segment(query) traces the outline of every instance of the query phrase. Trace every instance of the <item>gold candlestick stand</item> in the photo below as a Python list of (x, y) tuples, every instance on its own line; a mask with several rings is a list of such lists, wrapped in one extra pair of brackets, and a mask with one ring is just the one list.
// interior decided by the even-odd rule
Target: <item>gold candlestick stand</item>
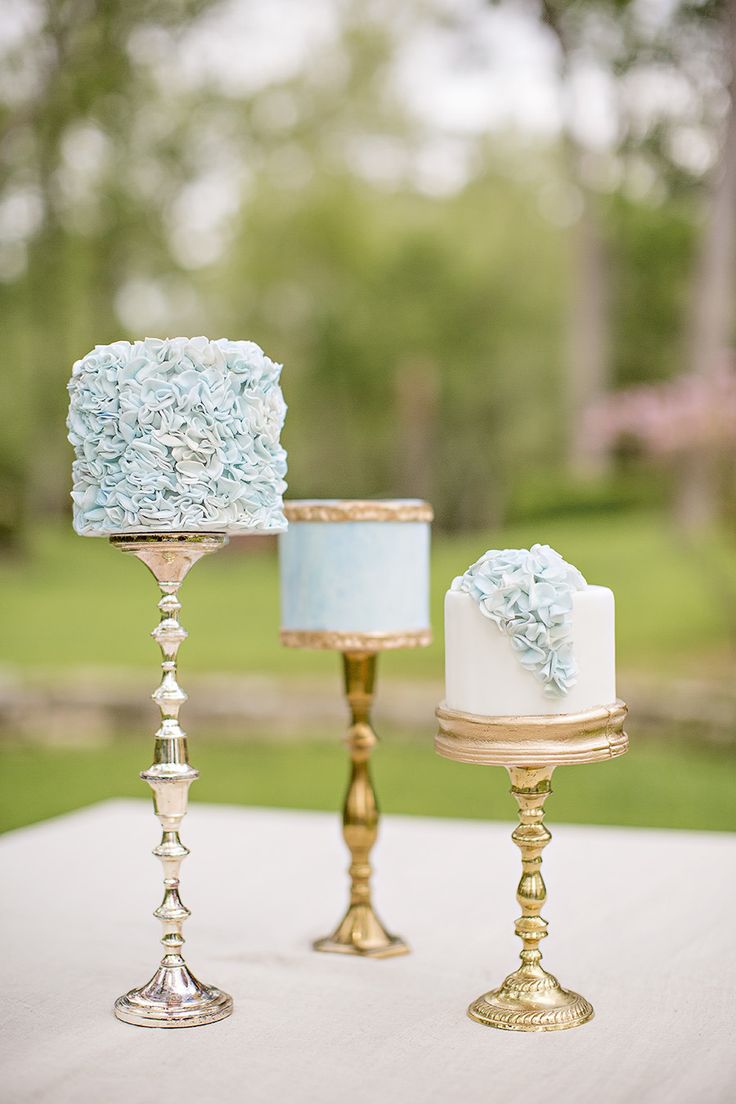
[(547, 934), (547, 922), (541, 915), (547, 891), (541, 873), (542, 851), (552, 838), (544, 823), (544, 803), (551, 790), (551, 779), (555, 766), (596, 762), (620, 756), (628, 750), (628, 739), (623, 729), (627, 706), (619, 700), (613, 705), (584, 713), (523, 717), (482, 717), (448, 709), (444, 703), (437, 708), (439, 731), (435, 742), (438, 754), (458, 762), (505, 766), (511, 778), (511, 789), (519, 808), (519, 823), (511, 837), (522, 853), (522, 875), (516, 894), (523, 913), (515, 924), (515, 933), (522, 941), (521, 966), (504, 980), (500, 987), (481, 996), (468, 1007), (468, 1015), (478, 1023), (506, 1030), (525, 1031), (561, 1030), (583, 1024), (593, 1017), (593, 1007), (584, 997), (563, 988), (555, 977), (542, 968), (539, 944)]
[(351, 886), (347, 912), (332, 934), (313, 942), (314, 950), (373, 958), (386, 958), (408, 953), (409, 948), (402, 938), (389, 933), (378, 918), (372, 903), (370, 855), (378, 834), (379, 812), (368, 760), (378, 740), (369, 718), (374, 694), (377, 651), (431, 644), (431, 632), (427, 630), (403, 633), (348, 633), (281, 630), (281, 642), (289, 647), (328, 648), (342, 652), (346, 695), (351, 715), (351, 724), (345, 739), (351, 756), (351, 772), (343, 810), (343, 835), (351, 856), (349, 871)]
[(200, 774), (189, 765), (186, 736), (178, 724), (178, 713), (187, 696), (177, 683), (176, 653), (187, 634), (177, 619), (181, 606), (177, 594), (182, 581), (195, 562), (225, 544), (228, 538), (222, 534), (156, 534), (110, 537), (112, 544), (142, 561), (154, 575), (163, 594), (158, 604), (162, 619), (152, 633), (162, 652), (162, 682), (152, 696), (161, 711), (161, 725), (156, 733), (153, 765), (140, 774), (153, 790), (154, 809), (163, 828), (162, 840), (152, 853), (162, 861), (164, 873), (164, 897), (154, 914), (162, 922), (164, 955), (150, 982), (123, 995), (115, 1003), (115, 1014), (121, 1021), (144, 1027), (189, 1027), (211, 1023), (229, 1016), (233, 1009), (232, 997), (216, 988), (202, 984), (190, 971), (181, 953), (184, 940), (181, 927), (190, 914), (179, 897), (179, 868), (189, 852), (179, 838), (180, 823), (186, 813), (189, 786)]

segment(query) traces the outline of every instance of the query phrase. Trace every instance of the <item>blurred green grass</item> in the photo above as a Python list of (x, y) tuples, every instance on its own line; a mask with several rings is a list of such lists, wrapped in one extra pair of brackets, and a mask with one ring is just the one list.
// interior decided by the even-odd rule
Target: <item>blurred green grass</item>
[[(663, 672), (706, 671), (730, 661), (733, 652), (736, 605), (736, 543), (717, 533), (689, 545), (673, 532), (664, 517), (652, 512), (568, 518), (520, 525), (501, 531), (458, 536), (434, 536), (432, 572), (432, 614), (436, 638), (432, 648), (388, 654), (382, 660), (382, 675), (442, 678), (442, 600), (451, 579), (489, 547), (527, 546), (535, 540), (550, 543), (583, 571), (589, 581), (610, 585), (616, 593), (618, 658), (621, 668)], [(152, 667), (157, 659), (147, 633), (155, 623), (156, 586), (141, 564), (111, 548), (105, 540), (77, 538), (67, 526), (46, 526), (34, 532), (32, 554), (20, 561), (0, 563), (0, 665), (58, 669), (71, 666)], [(278, 573), (275, 552), (226, 550), (201, 562), (184, 585), (182, 619), (191, 636), (181, 656), (184, 670), (293, 673), (334, 672), (334, 657), (328, 654), (289, 651), (279, 646)]]
[[(554, 797), (548, 804), (549, 821), (720, 830), (736, 830), (736, 774), (731, 757), (705, 749), (687, 748), (674, 744), (637, 746), (635, 738), (629, 754), (609, 763), (558, 769), (553, 779)], [(191, 755), (202, 776), (190, 792), (193, 801), (333, 810), (340, 806), (347, 779), (346, 753), (335, 733), (335, 740), (236, 744), (198, 743)], [(6, 830), (111, 797), (148, 797), (149, 789), (138, 777), (138, 771), (149, 762), (150, 740), (142, 737), (100, 748), (66, 750), (32, 746), (0, 749), (0, 830)], [(515, 805), (508, 793), (508, 777), (502, 769), (481, 769), (440, 759), (434, 754), (429, 731), (426, 743), (408, 742), (389, 732), (377, 749), (373, 763), (376, 786), (383, 812), (514, 821)]]
[[(634, 513), (562, 519), (465, 536), (434, 537), (431, 610), (437, 636), (433, 647), (382, 656), (381, 676), (442, 678), (442, 600), (451, 579), (490, 546), (527, 546), (536, 540), (549, 542), (583, 570), (590, 581), (609, 584), (616, 593), (619, 666), (627, 671), (677, 675), (727, 674), (733, 662), (736, 561), (730, 540), (724, 532), (686, 544), (658, 514)], [(95, 667), (156, 669), (159, 655), (147, 635), (156, 620), (157, 589), (143, 567), (102, 541), (77, 538), (67, 527), (46, 526), (34, 531), (32, 554), (21, 561), (0, 563), (0, 665), (40, 672), (88, 667), (93, 681)], [(732, 754), (699, 747), (664, 741), (636, 743), (636, 716), (631, 717), (632, 751), (615, 763), (557, 771), (552, 817), (559, 821), (736, 830), (736, 778)], [(332, 654), (284, 650), (278, 640), (278, 567), (274, 550), (227, 550), (200, 563), (185, 585), (183, 621), (191, 635), (182, 653), (183, 684), (188, 672), (322, 673), (337, 678)], [(195, 740), (193, 758), (203, 775), (192, 793), (193, 800), (336, 810), (346, 782), (345, 753), (336, 730), (334, 742), (326, 742), (324, 732), (290, 742), (218, 743), (216, 739)], [(109, 797), (147, 795), (136, 774), (148, 761), (150, 738), (142, 733), (129, 742), (87, 748), (37, 746), (0, 746), (0, 828), (8, 829)], [(428, 717), (426, 745), (389, 731), (377, 754), (374, 768), (383, 808), (388, 812), (512, 820), (514, 813), (504, 772), (475, 770), (436, 758), (431, 745), (432, 717)]]

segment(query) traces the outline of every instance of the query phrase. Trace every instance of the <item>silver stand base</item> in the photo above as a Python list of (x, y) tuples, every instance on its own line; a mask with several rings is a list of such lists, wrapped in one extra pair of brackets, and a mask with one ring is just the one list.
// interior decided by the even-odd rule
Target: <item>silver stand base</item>
[(190, 972), (184, 964), (173, 966), (160, 966), (153, 978), (143, 987), (130, 991), (115, 1002), (114, 1013), (119, 1020), (136, 1026), (168, 1028), (192, 1027), (212, 1023), (228, 1017), (233, 1011), (232, 997), (218, 989), (203, 985)]

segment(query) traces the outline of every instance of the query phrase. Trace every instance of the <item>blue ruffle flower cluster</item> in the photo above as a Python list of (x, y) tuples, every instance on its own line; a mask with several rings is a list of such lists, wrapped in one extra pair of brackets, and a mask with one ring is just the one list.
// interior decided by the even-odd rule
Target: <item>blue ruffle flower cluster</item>
[(285, 527), (282, 498), (285, 489), (286, 453), (278, 440), (287, 409), (278, 383), (281, 367), (269, 359), (256, 343), (199, 337), (115, 342), (99, 346), (75, 364), (69, 385), (70, 405), (67, 426), (77, 456), (73, 466), (74, 527), (82, 536), (143, 531), (204, 531), (277, 530)]
[(571, 641), (573, 593), (588, 586), (582, 574), (549, 546), (536, 544), (530, 549), (489, 550), (461, 576), (452, 581), (452, 589), (465, 591), (476, 601), (482, 613), (490, 619), (507, 635), (521, 662), (544, 686), (545, 695), (555, 697), (564, 695), (576, 682), (577, 666)]

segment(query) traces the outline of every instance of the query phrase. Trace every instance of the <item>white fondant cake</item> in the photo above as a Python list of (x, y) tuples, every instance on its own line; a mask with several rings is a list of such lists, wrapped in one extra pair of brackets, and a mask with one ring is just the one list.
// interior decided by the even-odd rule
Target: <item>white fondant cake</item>
[(254, 342), (199, 337), (115, 342), (107, 346), (100, 345), (75, 364), (69, 386), (70, 402), (67, 426), (76, 455), (73, 467), (74, 528), (82, 535), (97, 536), (143, 532), (223, 532), (280, 531), (286, 527), (282, 498), (285, 488), (286, 454), (279, 440), (286, 410), (278, 380), (282, 366), (271, 361)]
[(358, 501), (353, 500), (287, 501), (288, 530), (280, 537), (281, 630), (302, 633), (415, 633), (429, 629), (429, 558), (431, 509), (426, 503), (413, 500)]
[(616, 702), (615, 661), (614, 595), (607, 587), (587, 585), (581, 575), (545, 546), (537, 546), (529, 552), (513, 550), (489, 553), (454, 583), (445, 600), (446, 705), (450, 709), (482, 716), (533, 716), (581, 712)]

